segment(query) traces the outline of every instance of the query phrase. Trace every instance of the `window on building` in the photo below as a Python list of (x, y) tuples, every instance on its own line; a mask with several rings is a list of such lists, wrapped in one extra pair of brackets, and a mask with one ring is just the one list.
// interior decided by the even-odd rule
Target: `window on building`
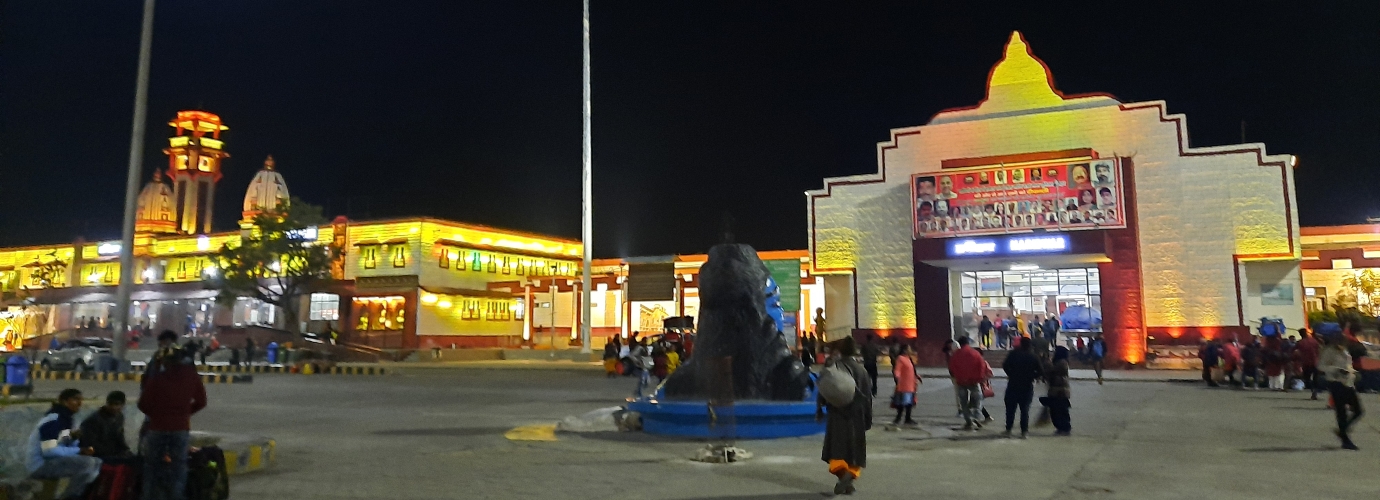
[(339, 319), (339, 295), (335, 294), (321, 293), (313, 293), (310, 297), (310, 301), (309, 320), (322, 320), (333, 321)]
[(449, 269), (451, 260), (449, 250), (443, 247), (440, 250), (438, 260), (438, 267), (442, 269)]
[(510, 257), (506, 256), (502, 258), (501, 267), (501, 273), (506, 275), (512, 273), (511, 261)]
[(486, 269), (488, 273), (496, 273), (499, 264), (499, 260), (497, 256), (489, 253), (486, 257), (487, 258)]
[(181, 280), (185, 280), (187, 277), (187, 269), (186, 260), (179, 260), (177, 264), (176, 275), (177, 279)]
[(377, 247), (372, 245), (368, 246), (361, 247), (361, 257), (362, 267), (366, 269), (373, 269), (377, 267)]
[(481, 271), (482, 269), (481, 256), (480, 252), (470, 252), (470, 269), (473, 271)]
[(514, 313), (514, 319), (518, 321), (523, 321), (525, 316), (526, 310), (525, 298), (519, 298), (515, 300), (513, 309)]
[(516, 269), (516, 274), (520, 276), (526, 275), (528, 266), (528, 261), (525, 259), (518, 259)]
[(1014, 312), (1027, 319), (1042, 318), (1050, 314), (1061, 314), (1070, 306), (1081, 306), (1096, 311), (1101, 311), (1099, 270), (1094, 268), (1018, 271), (982, 271), (961, 273), (960, 284), (961, 305), (965, 328), (970, 329), (976, 336), (976, 320), (982, 314), (994, 319), (997, 314), (1008, 318)]
[(407, 252), (408, 247), (403, 244), (391, 245), (391, 263), (394, 268), (406, 267)]
[(481, 304), (479, 299), (472, 299), (466, 298), (461, 301), (463, 305), (461, 312), (461, 320), (476, 320), (480, 318), (480, 310)]

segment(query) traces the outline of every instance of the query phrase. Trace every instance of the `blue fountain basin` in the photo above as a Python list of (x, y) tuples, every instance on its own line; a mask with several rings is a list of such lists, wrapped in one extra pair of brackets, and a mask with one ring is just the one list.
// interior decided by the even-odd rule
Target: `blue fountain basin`
[(706, 400), (687, 400), (665, 401), (646, 396), (629, 404), (627, 409), (640, 413), (643, 431), (653, 434), (682, 437), (703, 438), (767, 439), (816, 435), (824, 432), (826, 424), (815, 420), (816, 406), (812, 399), (807, 402), (757, 401), (740, 401), (729, 407), (717, 407), (712, 410), (715, 417), (711, 426), (711, 410)]

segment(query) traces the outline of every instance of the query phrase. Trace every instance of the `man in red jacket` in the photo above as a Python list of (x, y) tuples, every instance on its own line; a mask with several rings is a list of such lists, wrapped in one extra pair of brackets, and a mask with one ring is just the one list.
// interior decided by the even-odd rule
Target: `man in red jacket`
[(954, 385), (957, 392), (965, 422), (964, 430), (981, 430), (981, 404), (983, 396), (981, 384), (990, 377), (990, 369), (981, 354), (970, 346), (971, 341), (967, 336), (958, 338), (960, 348), (950, 356), (948, 367)]
[[(145, 498), (182, 498), (186, 483), (190, 422), (191, 416), (206, 406), (205, 389), (193, 365), (191, 354), (174, 347), (160, 349), (144, 375), (138, 407), (146, 416), (145, 431), (142, 440), (145, 463), (143, 489)], [(176, 338), (176, 334), (166, 330), (159, 338), (161, 345), (165, 337)]]
[(1320, 373), (1317, 368), (1320, 351), (1320, 346), (1312, 334), (1305, 328), (1301, 328), (1299, 331), (1302, 338), (1296, 345), (1293, 353), (1295, 365), (1300, 367), (1302, 378), (1311, 392), (1311, 400), (1317, 400), (1318, 391), (1325, 390), (1319, 377)]

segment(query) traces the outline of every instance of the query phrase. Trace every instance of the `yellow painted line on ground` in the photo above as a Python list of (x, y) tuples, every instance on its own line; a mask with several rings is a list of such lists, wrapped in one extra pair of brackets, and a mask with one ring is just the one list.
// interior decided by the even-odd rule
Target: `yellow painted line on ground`
[(555, 434), (556, 424), (548, 424), (546, 425), (533, 425), (516, 427), (506, 432), (504, 436), (506, 439), (514, 441), (557, 441)]

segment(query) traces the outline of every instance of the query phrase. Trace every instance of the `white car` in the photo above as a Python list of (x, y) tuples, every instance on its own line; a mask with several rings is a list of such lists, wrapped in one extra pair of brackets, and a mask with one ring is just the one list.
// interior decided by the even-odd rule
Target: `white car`
[(111, 340), (93, 337), (69, 340), (54, 350), (48, 350), (40, 363), (41, 368), (45, 370), (72, 370), (82, 372), (88, 371), (96, 367), (97, 359), (102, 355), (110, 352), (112, 344)]

